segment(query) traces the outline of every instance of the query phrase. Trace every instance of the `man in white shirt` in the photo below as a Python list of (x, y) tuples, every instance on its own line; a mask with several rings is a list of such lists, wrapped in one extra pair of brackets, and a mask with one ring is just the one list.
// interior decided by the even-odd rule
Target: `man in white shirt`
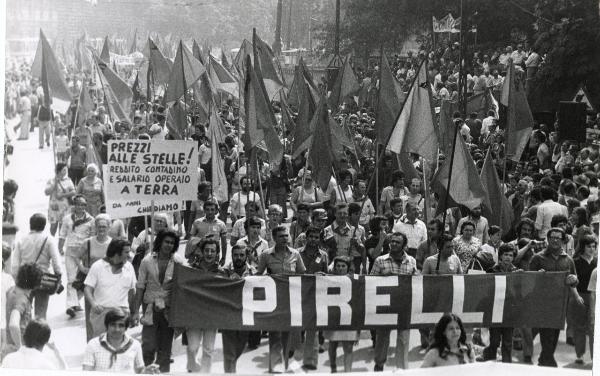
[(401, 232), (407, 236), (406, 253), (415, 258), (418, 245), (427, 240), (427, 228), (424, 222), (418, 219), (418, 208), (416, 204), (412, 202), (407, 202), (405, 214), (400, 221), (396, 222), (393, 228), (393, 232)]
[(117, 239), (113, 239), (108, 246), (105, 258), (95, 262), (91, 267), (84, 282), (85, 286), (84, 291), (85, 297), (91, 307), (90, 320), (92, 331), (92, 338), (97, 336), (105, 331), (104, 320), (106, 314), (113, 308), (118, 308), (128, 313), (131, 312), (130, 307), (134, 304), (135, 288), (137, 281), (132, 264), (127, 261), (130, 249), (130, 244), (127, 240)]
[(150, 236), (153, 236), (159, 232), (168, 229), (168, 219), (166, 213), (156, 213), (152, 219), (153, 231), (152, 227), (147, 229), (140, 232), (137, 237), (133, 239), (131, 246), (132, 251), (136, 252), (138, 247), (144, 244), (149, 244), (150, 240)]
[[(238, 240), (246, 236), (247, 235), (246, 226), (246, 218), (257, 216), (260, 212), (260, 208), (256, 202), (251, 201), (245, 204), (246, 216), (239, 219), (233, 224), (232, 229), (230, 235), (230, 243), (232, 247), (237, 244)], [(264, 219), (257, 217), (261, 223), (260, 237), (264, 239), (266, 238), (266, 224)]]
[[(9, 354), (2, 360), (2, 368), (36, 369), (43, 370), (52, 370), (67, 369), (66, 362), (54, 344), (49, 342), (51, 330), (47, 323), (43, 320), (33, 320), (28, 323), (23, 335), (23, 340), (24, 346), (22, 346), (15, 352)], [(43, 351), (46, 346), (52, 351), (53, 357), (50, 354)]]
[(484, 141), (488, 136), (496, 120), (495, 116), (495, 112), (493, 110), (489, 110), (487, 114), (488, 116), (482, 120), (481, 137)]
[(156, 122), (149, 127), (148, 133), (152, 138), (154, 140), (165, 140), (166, 133), (165, 126), (165, 122), (166, 118), (165, 117), (164, 112), (161, 112), (159, 107), (158, 113), (154, 116), (156, 116)]
[(562, 205), (557, 202), (553, 201), (554, 196), (556, 192), (552, 187), (546, 186), (542, 186), (541, 189), (542, 203), (538, 205), (535, 226), (538, 231), (538, 239), (546, 239), (547, 231), (552, 227), (551, 224), (552, 218), (556, 215), (565, 215), (568, 219), (568, 211), (566, 206)]
[(520, 44), (519, 44), (516, 51), (512, 52), (511, 57), (513, 61), (513, 64), (517, 65), (521, 65), (525, 60), (527, 57), (527, 53), (522, 49), (522, 45)]
[(508, 63), (508, 60), (511, 56), (513, 52), (513, 50), (511, 46), (507, 46), (504, 53), (499, 56), (499, 64), (505, 69)]
[(232, 222), (234, 222), (238, 219), (246, 216), (245, 207), (246, 203), (252, 201), (258, 203), (260, 206), (260, 195), (255, 192), (251, 190), (252, 186), (252, 182), (250, 178), (245, 176), (240, 179), (241, 191), (236, 193), (231, 197), (229, 210), (230, 208)]

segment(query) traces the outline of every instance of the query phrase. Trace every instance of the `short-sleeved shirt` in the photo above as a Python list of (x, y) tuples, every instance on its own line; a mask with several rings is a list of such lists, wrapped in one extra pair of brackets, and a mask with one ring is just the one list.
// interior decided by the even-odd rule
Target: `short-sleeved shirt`
[[(231, 237), (237, 237), (238, 239), (243, 237), (247, 235), (244, 225), (246, 220), (246, 218), (240, 218), (233, 224), (231, 232)], [(266, 223), (263, 218), (258, 218), (261, 223), (260, 235), (262, 238), (266, 238)]]
[(119, 273), (113, 273), (111, 265), (106, 260), (102, 259), (94, 263), (91, 267), (84, 282), (85, 285), (93, 288), (94, 299), (98, 305), (106, 307), (129, 307), (128, 303), (129, 291), (135, 288), (137, 282), (132, 263), (126, 262)]
[(66, 215), (63, 219), (60, 231), (60, 238), (65, 240), (65, 246), (67, 251), (74, 252), (77, 256), (81, 256), (81, 251), (84, 240), (94, 235), (95, 235), (95, 230), (93, 216), (92, 218), (87, 212), (85, 215), (85, 220), (80, 221), (77, 226), (74, 226), (74, 218), (72, 214)]
[(306, 269), (301, 256), (299, 252), (294, 249), (289, 247), (288, 246), (284, 252), (276, 252), (274, 246), (259, 256), (259, 263), (257, 268), (257, 272), (260, 276), (266, 270), (268, 274), (302, 274), (306, 272)]
[(390, 205), (391, 200), (395, 198), (401, 198), (404, 196), (408, 196), (409, 192), (408, 188), (404, 187), (400, 188), (398, 196), (394, 194), (394, 189), (391, 185), (387, 187), (383, 188), (380, 201), (385, 204), (385, 212), (388, 212), (390, 209), (389, 205)]
[(250, 190), (247, 194), (241, 191), (236, 193), (231, 197), (230, 204), (231, 214), (232, 214), (238, 217), (242, 217), (246, 216), (245, 209), (245, 205), (250, 201), (256, 202), (259, 206), (261, 201), (260, 194)]
[(427, 228), (424, 222), (418, 219), (416, 219), (414, 223), (410, 223), (405, 215), (401, 220), (395, 223), (393, 227), (393, 232), (400, 232), (406, 235), (407, 239), (407, 248), (417, 249), (419, 245), (423, 242), (427, 240)]
[(442, 275), (447, 274), (462, 274), (463, 272), (461, 265), (460, 260), (457, 256), (453, 254), (449, 256), (446, 260), (440, 260), (439, 267), (436, 273), (438, 258), (438, 254), (427, 257), (423, 264), (422, 274), (426, 275), (431, 274), (438, 274)]
[(15, 352), (9, 354), (2, 360), (2, 368), (36, 369), (43, 370), (57, 370), (58, 368), (49, 358), (46, 354), (34, 348), (23, 346)]
[(6, 339), (7, 346), (16, 345), (16, 340), (12, 337), (11, 332), (8, 328), (10, 320), (10, 316), (14, 310), (17, 310), (21, 316), (19, 325), (22, 336), (23, 335), (27, 326), (31, 319), (32, 304), (30, 298), (26, 292), (26, 291), (14, 285), (7, 293), (6, 300), (6, 312), (7, 316), (6, 325), (7, 332)]
[[(346, 223), (340, 226), (337, 222), (333, 222), (332, 224), (324, 229), (324, 234), (323, 236), (326, 243), (334, 239), (335, 241), (335, 256), (340, 256), (355, 257), (356, 250), (351, 250), (351, 239), (354, 238), (360, 243), (362, 243), (361, 234), (357, 229), (355, 232), (355, 227)], [(359, 252), (357, 256), (361, 256)]]
[(563, 251), (555, 258), (547, 249), (542, 252), (535, 254), (532, 258), (530, 262), (529, 269), (531, 271), (538, 271), (542, 269), (548, 272), (568, 271), (571, 274), (576, 274), (575, 265), (573, 259), (569, 256)]
[(95, 371), (134, 373), (136, 368), (144, 367), (144, 364), (141, 345), (138, 341), (125, 334), (125, 339), (124, 344), (131, 340), (131, 344), (125, 352), (117, 354), (115, 359), (111, 362), (112, 353), (101, 344), (115, 350), (106, 339), (106, 334), (103, 334), (89, 341), (86, 347), (82, 364), (84, 366), (90, 367)]
[(248, 263), (254, 267), (258, 266), (258, 260), (260, 255), (269, 249), (268, 241), (259, 236), (258, 241), (253, 244), (249, 241), (248, 236), (244, 236), (243, 238), (239, 239), (236, 243), (236, 245), (241, 245), (247, 247)]
[(222, 236), (226, 236), (227, 232), (227, 228), (224, 222), (216, 218), (211, 221), (206, 218), (207, 217), (203, 217), (194, 221), (192, 230), (193, 236), (203, 238), (212, 237), (216, 239), (220, 238)]
[(304, 264), (306, 268), (306, 274), (314, 274), (318, 272), (322, 272), (327, 273), (329, 264), (327, 252), (319, 249), (310, 256), (306, 250), (306, 246), (298, 250), (302, 258)]
[(87, 151), (85, 147), (81, 145), (79, 145), (76, 147), (73, 146), (69, 149), (70, 153), (71, 162), (70, 167), (73, 168), (83, 169), (86, 167), (87, 157)]
[(414, 258), (404, 253), (401, 263), (395, 260), (388, 254), (377, 257), (369, 274), (372, 275), (382, 276), (395, 275), (412, 275), (418, 273), (416, 262)]

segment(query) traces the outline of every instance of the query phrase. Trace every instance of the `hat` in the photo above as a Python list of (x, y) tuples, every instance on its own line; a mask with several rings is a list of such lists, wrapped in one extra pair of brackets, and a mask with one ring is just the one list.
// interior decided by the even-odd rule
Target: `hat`
[(316, 219), (327, 220), (328, 218), (327, 213), (325, 210), (325, 209), (318, 208), (313, 210), (312, 215), (313, 220)]

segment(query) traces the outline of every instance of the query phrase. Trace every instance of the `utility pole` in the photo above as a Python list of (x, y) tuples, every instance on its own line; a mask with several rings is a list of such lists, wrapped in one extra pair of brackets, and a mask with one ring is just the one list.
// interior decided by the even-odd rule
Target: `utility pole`
[(273, 47), (273, 51), (276, 55), (280, 55), (282, 49), (281, 40), (281, 35), (282, 13), (282, 4), (283, 0), (278, 0), (277, 5), (276, 29), (275, 32), (275, 39), (272, 46)]
[(289, 0), (288, 18), (287, 25), (287, 39), (286, 41), (287, 49), (291, 49), (292, 31), (292, 10), (294, 2), (294, 0)]
[(340, 0), (336, 0), (336, 6), (335, 27), (334, 57), (339, 55), (340, 33)]

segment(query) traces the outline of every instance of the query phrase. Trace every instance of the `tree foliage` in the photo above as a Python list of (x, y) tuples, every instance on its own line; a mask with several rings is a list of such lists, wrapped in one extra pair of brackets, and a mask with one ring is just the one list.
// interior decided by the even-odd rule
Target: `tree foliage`
[(541, 17), (538, 23), (535, 47), (541, 54), (545, 54), (545, 61), (536, 78), (536, 83), (542, 86), (545, 92), (561, 94), (575, 90), (579, 85), (584, 84), (591, 90), (595, 92), (600, 92), (600, 32), (600, 22), (598, 8), (598, 3), (591, 0), (580, 0), (573, 2), (554, 0), (538, 0), (536, 14)]

